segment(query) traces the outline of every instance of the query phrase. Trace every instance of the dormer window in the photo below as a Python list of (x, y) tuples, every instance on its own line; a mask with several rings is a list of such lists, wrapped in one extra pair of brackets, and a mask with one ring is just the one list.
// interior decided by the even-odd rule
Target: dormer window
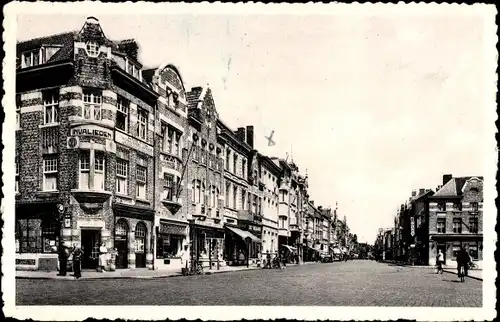
[(142, 80), (141, 71), (141, 69), (128, 59), (126, 59), (125, 62), (125, 71), (132, 76), (137, 79)]
[(26, 52), (22, 54), (22, 68), (25, 68), (35, 66), (41, 64), (40, 53), (41, 49), (37, 49), (32, 51)]
[(171, 88), (167, 87), (166, 90), (167, 99), (169, 108), (176, 109), (178, 105), (178, 94), (174, 92), (173, 92)]
[(87, 42), (86, 45), (86, 51), (88, 56), (91, 57), (98, 57), (99, 53), (99, 45), (95, 42)]

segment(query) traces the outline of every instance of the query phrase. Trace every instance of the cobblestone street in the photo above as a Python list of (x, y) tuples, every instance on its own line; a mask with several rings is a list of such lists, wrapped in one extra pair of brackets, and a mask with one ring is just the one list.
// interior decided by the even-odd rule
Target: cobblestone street
[(327, 264), (317, 264), (288, 267), (284, 270), (254, 270), (212, 275), (141, 280), (135, 279), (103, 280), (16, 280), (16, 305), (273, 305), (365, 306), (422, 306), (445, 307), (482, 307), (482, 281), (467, 279), (465, 283), (460, 283), (456, 275), (448, 273), (437, 275), (433, 269), (394, 266), (377, 262), (361, 261), (338, 262)]

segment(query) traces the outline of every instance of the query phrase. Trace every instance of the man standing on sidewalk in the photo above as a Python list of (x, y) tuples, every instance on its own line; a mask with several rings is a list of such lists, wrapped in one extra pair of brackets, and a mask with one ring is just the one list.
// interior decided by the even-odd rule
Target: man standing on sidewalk
[(81, 249), (75, 244), (74, 243), (73, 256), (73, 269), (75, 278), (77, 279), (81, 277), (81, 260), (83, 253)]
[(59, 253), (59, 272), (58, 276), (66, 276), (67, 272), (67, 262), (69, 255), (69, 250), (65, 242), (60, 244)]

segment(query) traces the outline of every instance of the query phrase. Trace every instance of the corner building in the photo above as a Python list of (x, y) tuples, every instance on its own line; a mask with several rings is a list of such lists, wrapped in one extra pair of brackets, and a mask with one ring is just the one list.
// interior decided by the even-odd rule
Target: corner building
[(16, 262), (17, 269), (57, 269), (57, 247), (63, 242), (81, 245), (84, 252), (82, 264), (83, 268), (95, 268), (99, 242), (103, 242), (110, 253), (116, 248), (116, 256), (108, 256), (107, 269), (120, 268), (152, 267), (152, 232), (154, 215), (153, 156), (154, 113), (158, 96), (142, 79), (141, 65), (137, 60), (138, 45), (133, 41), (112, 41), (106, 38), (97, 19), (89, 17), (79, 32), (71, 32), (17, 43), (18, 63), (16, 77), (17, 114), (16, 149)]

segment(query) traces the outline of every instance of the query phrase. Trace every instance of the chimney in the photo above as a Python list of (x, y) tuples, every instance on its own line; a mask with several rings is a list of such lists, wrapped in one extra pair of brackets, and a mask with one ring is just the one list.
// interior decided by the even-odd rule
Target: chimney
[(118, 46), (120, 51), (124, 52), (128, 57), (132, 58), (137, 61), (138, 55), (138, 46), (137, 42), (133, 39), (128, 39), (120, 42)]
[(416, 195), (416, 190), (412, 190), (412, 197), (416, 197), (417, 193)]
[(426, 191), (426, 189), (422, 188), (420, 189), (419, 190), (419, 195), (423, 195)]
[(449, 181), (452, 179), (452, 175), (450, 174), (446, 174), (444, 175), (443, 176), (443, 186)]
[(235, 133), (237, 137), (240, 141), (245, 142), (245, 128), (243, 127), (239, 127)]
[(254, 148), (254, 126), (247, 126), (246, 129), (246, 143), (250, 145), (251, 148)]

